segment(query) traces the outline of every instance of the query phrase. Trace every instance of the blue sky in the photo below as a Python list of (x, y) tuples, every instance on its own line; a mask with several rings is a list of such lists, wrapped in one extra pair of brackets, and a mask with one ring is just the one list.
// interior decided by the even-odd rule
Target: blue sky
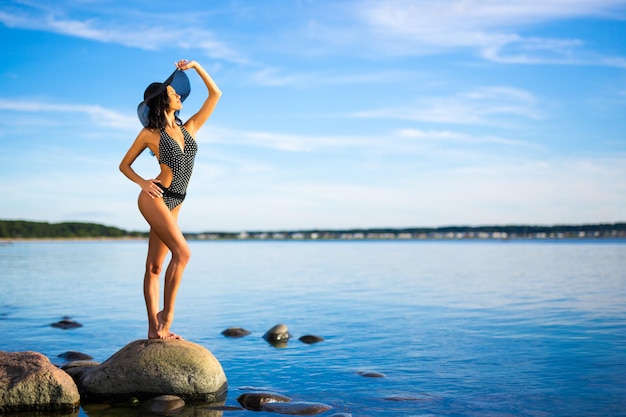
[[(133, 230), (148, 230), (135, 204), (139, 188), (118, 171), (119, 162), (141, 128), (135, 110), (148, 83), (163, 80), (173, 71), (175, 59), (194, 59), (204, 64), (224, 93), (213, 116), (198, 134), (199, 154), (179, 223), (184, 232), (512, 224), (571, 224), (626, 221), (626, 0), (501, 0), (189, 1), (181, 2), (98, 0), (21, 1), (5, 0), (0, 4), (0, 107), (5, 117), (0, 129), (0, 182), (5, 186), (0, 209), (0, 219), (97, 222)], [(181, 113), (183, 120), (194, 112), (205, 97), (198, 75), (189, 73), (193, 89)], [(147, 179), (157, 175), (157, 162), (145, 151), (134, 167)]]

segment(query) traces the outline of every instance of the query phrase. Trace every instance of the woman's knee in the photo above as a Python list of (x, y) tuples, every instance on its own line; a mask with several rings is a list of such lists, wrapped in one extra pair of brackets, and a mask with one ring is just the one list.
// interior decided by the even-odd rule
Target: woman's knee
[(184, 243), (180, 245), (176, 249), (172, 250), (172, 259), (179, 263), (186, 264), (187, 264), (190, 259), (191, 255), (191, 252), (189, 247), (187, 243), (185, 241)]
[(159, 276), (162, 270), (162, 261), (148, 259), (146, 263), (146, 270), (148, 274), (153, 275)]

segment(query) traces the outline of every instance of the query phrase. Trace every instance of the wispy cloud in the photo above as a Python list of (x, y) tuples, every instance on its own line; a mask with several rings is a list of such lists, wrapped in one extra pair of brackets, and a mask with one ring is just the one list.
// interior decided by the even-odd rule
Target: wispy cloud
[(321, 86), (336, 85), (381, 84), (391, 84), (414, 79), (421, 74), (415, 71), (397, 70), (386, 70), (367, 72), (352, 72), (348, 73), (326, 71), (292, 72), (286, 68), (267, 67), (251, 72), (247, 72), (245, 76), (251, 84), (263, 86), (276, 87), (287, 86), (301, 88), (318, 88)]
[(358, 6), (353, 8), (356, 19), (362, 23), (368, 35), (366, 40), (394, 54), (407, 54), (444, 52), (451, 49), (468, 48), (475, 49), (483, 58), (497, 62), (531, 64), (541, 63), (602, 65), (624, 67), (626, 63), (625, 57), (604, 55), (586, 50), (584, 40), (575, 38), (565, 39), (525, 36), (519, 33), (531, 27), (536, 27), (548, 22), (586, 17), (601, 17), (607, 19), (623, 19), (626, 15), (625, 0), (600, 0), (591, 2), (584, 0), (548, 0), (540, 2), (530, 2), (522, 0), (501, 1), (495, 0), (444, 0), (430, 1), (392, 0), (383, 2), (368, 0), (362, 0)]
[(445, 97), (424, 97), (417, 99), (415, 103), (399, 107), (365, 110), (352, 113), (351, 117), (364, 118), (376, 118), (395, 119), (426, 122), (479, 125), (495, 125), (502, 124), (507, 117), (519, 117), (529, 119), (539, 119), (543, 117), (537, 107), (537, 99), (530, 93), (523, 90), (507, 87), (485, 87), (480, 89)]
[(214, 33), (199, 26), (187, 25), (182, 20), (185, 15), (175, 14), (178, 24), (172, 25), (172, 14), (165, 15), (145, 13), (126, 13), (127, 19), (122, 22), (117, 21), (112, 17), (86, 18), (80, 19), (67, 17), (63, 14), (58, 14), (52, 9), (31, 8), (18, 10), (4, 11), (0, 10), (0, 22), (8, 27), (49, 32), (105, 43), (112, 43), (147, 50), (158, 50), (167, 46), (179, 48), (183, 50), (200, 50), (208, 57), (236, 63), (246, 63), (250, 62), (232, 47), (217, 39)]
[(393, 133), (398, 137), (414, 139), (420, 141), (425, 141), (448, 145), (448, 144), (467, 145), (479, 145), (486, 144), (501, 145), (521, 147), (526, 147), (536, 149), (542, 149), (539, 145), (525, 141), (505, 138), (491, 135), (487, 136), (470, 135), (465, 133), (455, 132), (445, 130), (439, 131), (412, 129), (402, 129)]
[(17, 112), (32, 113), (77, 113), (87, 115), (93, 123), (101, 127), (107, 127), (116, 129), (133, 130), (137, 130), (138, 126), (137, 118), (95, 105), (78, 105), (52, 104), (40, 101), (18, 100), (0, 99), (0, 110)]
[(224, 128), (215, 126), (207, 131), (200, 131), (199, 136), (199, 140), (207, 140), (214, 143), (223, 143), (266, 148), (280, 151), (291, 152), (310, 152), (333, 148), (346, 148), (375, 146), (378, 141), (374, 138), (357, 137), (334, 135), (308, 135), (288, 133), (283, 133), (267, 131), (255, 131)]
[[(468, 156), (468, 152), (471, 148), (475, 157), (486, 152), (490, 155), (497, 150), (509, 147), (522, 148), (529, 150), (542, 150), (543, 147), (531, 142), (494, 135), (472, 134), (464, 132), (447, 130), (423, 130), (411, 128), (399, 129), (380, 134), (352, 136), (348, 135), (307, 135), (261, 131), (247, 131), (213, 126), (210, 130), (199, 132), (199, 140), (214, 143), (263, 148), (281, 152), (302, 153), (318, 153), (347, 151), (383, 155), (395, 154), (408, 155), (412, 154), (423, 156), (435, 152), (439, 154), (444, 153), (450, 157), (457, 154), (459, 160)], [(494, 148), (488, 151), (488, 147)]]

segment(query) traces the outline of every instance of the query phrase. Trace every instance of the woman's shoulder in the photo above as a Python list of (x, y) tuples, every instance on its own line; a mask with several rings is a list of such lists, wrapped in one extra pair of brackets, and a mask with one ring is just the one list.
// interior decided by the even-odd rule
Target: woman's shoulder
[(160, 129), (145, 127), (140, 132), (138, 137), (148, 142), (153, 141), (158, 141), (160, 138)]

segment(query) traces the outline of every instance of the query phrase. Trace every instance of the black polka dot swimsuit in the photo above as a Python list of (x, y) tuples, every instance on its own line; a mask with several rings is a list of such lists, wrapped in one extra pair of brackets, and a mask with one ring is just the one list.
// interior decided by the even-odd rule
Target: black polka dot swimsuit
[(173, 209), (182, 203), (186, 195), (187, 188), (192, 172), (197, 151), (197, 146), (196, 142), (191, 135), (185, 128), (181, 126), (181, 130), (184, 137), (184, 149), (162, 128), (160, 132), (159, 151), (159, 163), (167, 165), (172, 170), (172, 181), (169, 187), (166, 188), (159, 184), (163, 191), (163, 199), (169, 209)]

